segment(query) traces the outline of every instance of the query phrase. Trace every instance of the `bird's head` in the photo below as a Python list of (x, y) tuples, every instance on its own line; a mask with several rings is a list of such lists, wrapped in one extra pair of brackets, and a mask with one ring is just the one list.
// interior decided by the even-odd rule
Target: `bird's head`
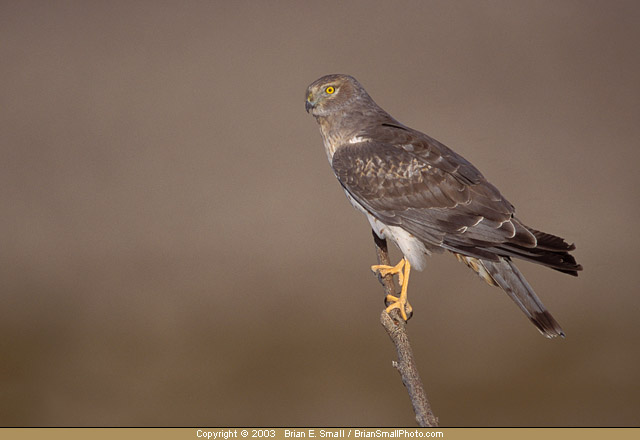
[(368, 94), (356, 79), (351, 76), (343, 74), (330, 74), (322, 77), (315, 81), (307, 88), (305, 105), (306, 111), (315, 116), (325, 116), (338, 111), (343, 111), (359, 100), (371, 100)]

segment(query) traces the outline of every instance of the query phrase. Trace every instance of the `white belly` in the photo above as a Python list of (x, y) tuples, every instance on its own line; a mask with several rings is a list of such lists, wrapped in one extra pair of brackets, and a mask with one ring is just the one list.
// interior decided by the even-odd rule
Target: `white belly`
[(384, 224), (368, 212), (345, 190), (346, 196), (354, 207), (365, 214), (372, 228), (380, 238), (390, 240), (398, 247), (414, 269), (421, 271), (426, 267), (426, 258), (430, 253), (423, 243), (411, 234), (400, 227), (388, 225)]

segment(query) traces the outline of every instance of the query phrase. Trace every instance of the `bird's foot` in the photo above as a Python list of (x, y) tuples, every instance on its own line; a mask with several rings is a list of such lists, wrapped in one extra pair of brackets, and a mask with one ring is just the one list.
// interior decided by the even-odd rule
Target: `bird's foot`
[(401, 297), (397, 297), (392, 295), (387, 295), (385, 299), (385, 305), (387, 305), (386, 312), (389, 313), (394, 309), (398, 309), (403, 320), (407, 321), (411, 318), (413, 314), (413, 310), (405, 295), (404, 300), (401, 293)]
[(377, 272), (382, 276), (398, 274), (401, 291), (399, 297), (391, 295), (387, 295), (385, 299), (385, 305), (387, 305), (386, 312), (389, 313), (394, 309), (398, 308), (402, 318), (406, 321), (412, 316), (412, 308), (407, 299), (408, 295), (407, 295), (409, 276), (411, 266), (408, 260), (403, 258), (396, 266), (379, 265), (375, 265), (370, 268), (375, 272)]
[(384, 265), (372, 265), (371, 270), (375, 273), (379, 273), (383, 277), (387, 275), (392, 275), (398, 274), (398, 280), (401, 288), (403, 286), (404, 280), (404, 275), (403, 270), (406, 261), (403, 257), (398, 264), (394, 266)]

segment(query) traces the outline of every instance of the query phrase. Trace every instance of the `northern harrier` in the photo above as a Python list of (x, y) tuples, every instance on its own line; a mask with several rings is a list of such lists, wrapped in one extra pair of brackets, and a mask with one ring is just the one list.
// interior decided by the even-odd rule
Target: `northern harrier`
[(317, 119), (330, 165), (353, 206), (365, 214), (377, 236), (393, 240), (405, 257), (395, 266), (371, 266), (382, 275), (399, 273), (401, 289), (400, 297), (387, 296), (387, 312), (397, 307), (405, 321), (412, 308), (407, 301), (407, 287), (411, 267), (422, 270), (430, 253), (448, 250), (491, 285), (501, 287), (546, 337), (565, 336), (560, 326), (546, 309), (524, 277), (513, 263), (512, 258), (520, 258), (575, 276), (582, 268), (568, 252), (576, 248), (559, 237), (530, 228), (514, 216), (514, 207), (471, 163), (436, 140), (397, 121), (375, 103), (359, 82), (352, 76), (337, 74), (322, 77), (311, 84), (306, 91), (306, 109)]

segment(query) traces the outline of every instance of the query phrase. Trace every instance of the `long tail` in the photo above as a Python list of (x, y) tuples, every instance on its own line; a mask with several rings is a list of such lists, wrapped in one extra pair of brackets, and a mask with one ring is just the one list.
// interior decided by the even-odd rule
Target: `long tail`
[(558, 323), (547, 310), (525, 278), (513, 263), (508, 258), (501, 258), (497, 261), (486, 260), (455, 254), (458, 259), (466, 264), (488, 283), (502, 288), (507, 294), (519, 307), (545, 337), (552, 338), (558, 336), (564, 337), (564, 332)]

